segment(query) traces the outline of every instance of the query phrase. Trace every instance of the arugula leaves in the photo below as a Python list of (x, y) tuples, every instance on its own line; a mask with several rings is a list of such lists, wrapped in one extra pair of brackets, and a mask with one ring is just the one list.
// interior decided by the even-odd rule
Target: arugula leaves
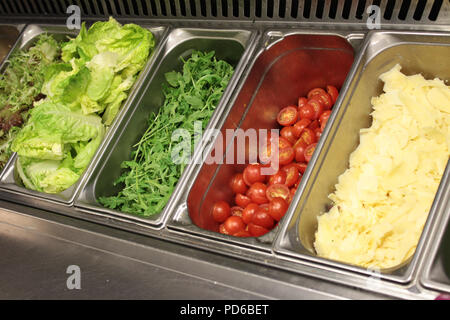
[(116, 196), (100, 197), (99, 202), (107, 207), (125, 212), (147, 216), (153, 215), (161, 212), (168, 201), (181, 175), (185, 168), (185, 164), (175, 164), (171, 157), (172, 151), (177, 143), (171, 140), (172, 134), (177, 128), (186, 129), (191, 135), (191, 155), (194, 147), (194, 121), (201, 121), (204, 130), (227, 85), (234, 71), (232, 66), (225, 61), (216, 59), (214, 51), (206, 53), (194, 51), (188, 60), (184, 61), (182, 72), (171, 71), (165, 74), (167, 84), (163, 82), (164, 103), (157, 113), (152, 113), (148, 120), (148, 128), (138, 143), (134, 145), (130, 161), (124, 161), (121, 165), (125, 170), (115, 183), (123, 185), (123, 189)]

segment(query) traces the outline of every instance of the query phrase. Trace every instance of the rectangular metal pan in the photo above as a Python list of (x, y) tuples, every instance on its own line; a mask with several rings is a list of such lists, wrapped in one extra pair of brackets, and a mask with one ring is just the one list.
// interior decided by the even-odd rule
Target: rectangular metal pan
[[(202, 237), (216, 242), (215, 246), (232, 250), (244, 247), (266, 251), (270, 251), (277, 227), (261, 237), (234, 237), (218, 233), (219, 224), (212, 219), (211, 210), (216, 201), (225, 200), (231, 204), (233, 195), (229, 186), (230, 179), (235, 173), (243, 171), (245, 164), (236, 164), (237, 139), (235, 134), (231, 141), (226, 139), (226, 130), (273, 129), (280, 128), (275, 117), (282, 108), (297, 103), (299, 97), (305, 95), (311, 88), (333, 84), (340, 89), (354, 61), (354, 52), (362, 41), (364, 34), (305, 30), (275, 30), (266, 32), (260, 43), (258, 53), (251, 61), (251, 69), (243, 80), (229, 104), (228, 111), (220, 121), (221, 138), (213, 139), (205, 151), (209, 156), (212, 150), (224, 150), (222, 163), (200, 162), (192, 176), (178, 205), (178, 210), (169, 223), (169, 228), (190, 234), (193, 238)], [(217, 148), (221, 144), (223, 148)]]
[[(91, 163), (77, 182), (69, 188), (58, 194), (48, 194), (26, 189), (22, 184), (16, 171), (15, 164), (17, 159), (17, 155), (13, 154), (4, 169), (1, 176), (0, 183), (0, 188), (16, 195), (17, 201), (23, 203), (28, 201), (32, 203), (36, 200), (43, 200), (62, 204), (67, 206), (72, 204), (85, 177), (85, 174)], [(146, 78), (152, 67), (154, 59), (158, 54), (161, 42), (168, 29), (162, 26), (143, 26), (152, 32), (155, 38), (156, 44), (154, 50), (130, 91), (127, 99), (124, 103), (112, 124), (107, 129), (104, 139), (97, 152), (101, 149), (102, 145), (109, 139), (111, 133), (115, 131), (115, 128), (125, 114), (127, 113), (128, 109), (135, 99), (137, 89), (141, 84), (145, 77)], [(58, 40), (66, 40), (68, 36), (73, 37), (78, 34), (78, 30), (68, 30), (66, 26), (52, 25), (41, 25), (33, 24), (26, 27), (13, 50), (26, 49), (33, 45), (39, 35), (45, 33), (52, 35)]]
[[(10, 52), (11, 52), (13, 47), (25, 25), (0, 25), (0, 67), (5, 59), (5, 58), (9, 57)], [(0, 68), (1, 72), (3, 72), (4, 68)]]
[[(328, 209), (331, 202), (327, 197), (333, 191), (339, 175), (343, 173), (348, 166), (349, 156), (359, 144), (359, 129), (370, 127), (372, 107), (369, 99), (382, 93), (382, 83), (378, 77), (398, 63), (402, 66), (402, 72), (408, 75), (420, 73), (427, 79), (438, 77), (446, 81), (450, 80), (450, 35), (442, 33), (400, 32), (376, 31), (368, 34), (361, 51), (342, 90), (337, 102), (337, 108), (332, 112), (325, 130), (326, 139), (321, 139), (317, 146), (316, 151), (305, 174), (305, 178), (300, 185), (301, 195), (298, 206), (289, 212), (289, 223), (284, 225), (276, 241), (274, 248), (276, 253), (299, 259), (316, 262), (318, 266), (337, 273), (340, 268), (372, 276), (372, 271), (358, 267), (317, 257), (313, 248), (314, 236), (317, 229), (317, 217)], [(444, 208), (440, 200), (443, 192), (448, 189), (448, 169), (442, 180), (414, 256), (410, 261), (390, 270), (381, 270), (380, 278), (403, 283), (411, 281), (419, 260), (423, 253), (423, 247), (435, 217)]]
[(235, 71), (210, 120), (207, 128), (213, 127), (223, 111), (224, 103), (233, 90), (235, 82), (240, 75), (248, 54), (256, 36), (255, 32), (243, 30), (199, 29), (179, 28), (171, 31), (163, 45), (162, 53), (157, 62), (157, 67), (151, 75), (145, 79), (139, 91), (139, 99), (133, 106), (126, 118), (120, 125), (110, 141), (105, 147), (101, 156), (96, 160), (83, 189), (75, 202), (75, 207), (86, 212), (98, 212), (108, 216), (156, 227), (161, 226), (165, 218), (174, 211), (173, 202), (185, 188), (186, 179), (190, 164), (186, 167), (171, 197), (163, 210), (158, 214), (148, 217), (130, 214), (104, 207), (96, 200), (101, 196), (113, 195), (119, 191), (120, 186), (114, 186), (114, 183), (121, 174), (121, 162), (129, 159), (133, 145), (138, 141), (147, 128), (149, 115), (163, 106), (164, 98), (161, 84), (165, 82), (164, 74), (170, 71), (182, 69), (182, 60), (188, 58), (193, 50), (208, 51), (214, 50), (218, 59), (222, 59), (235, 66)]

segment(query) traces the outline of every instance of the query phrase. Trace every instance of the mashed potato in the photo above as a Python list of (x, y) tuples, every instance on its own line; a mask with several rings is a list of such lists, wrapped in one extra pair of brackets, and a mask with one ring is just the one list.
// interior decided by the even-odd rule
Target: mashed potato
[(350, 157), (349, 168), (339, 177), (335, 192), (328, 197), (333, 201), (332, 210), (318, 217), (318, 228), (314, 245), (319, 256), (365, 267), (387, 268), (396, 266), (408, 259), (414, 253), (440, 181), (449, 158), (450, 130), (450, 88), (439, 79), (425, 80), (421, 74), (406, 76), (400, 72), (401, 67), (397, 65), (389, 71), (381, 75), (380, 79), (384, 82), (384, 93), (377, 97), (372, 98), (373, 112), (373, 122), (370, 128), (360, 130), (360, 144)]

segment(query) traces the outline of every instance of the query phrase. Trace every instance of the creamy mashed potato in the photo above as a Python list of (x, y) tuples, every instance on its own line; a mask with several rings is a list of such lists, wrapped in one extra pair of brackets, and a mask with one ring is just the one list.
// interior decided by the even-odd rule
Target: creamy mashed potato
[(450, 88), (439, 79), (427, 80), (421, 75), (406, 76), (400, 72), (401, 67), (397, 65), (389, 71), (381, 75), (380, 79), (384, 82), (384, 93), (377, 97), (372, 97), (373, 113), (373, 122), (371, 128), (360, 129), (360, 144), (350, 157), (349, 168), (339, 177), (335, 192), (328, 196), (334, 203), (330, 211), (318, 217), (318, 226), (314, 245), (319, 256), (365, 267), (387, 268), (396, 266), (408, 259), (414, 253), (440, 181), (449, 158), (450, 130)]

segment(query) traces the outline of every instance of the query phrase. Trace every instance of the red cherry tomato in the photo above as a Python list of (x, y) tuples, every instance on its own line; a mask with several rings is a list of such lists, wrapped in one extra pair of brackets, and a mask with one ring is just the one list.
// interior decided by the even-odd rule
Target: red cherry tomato
[(326, 93), (326, 91), (324, 89), (320, 88), (314, 88), (310, 90), (307, 95), (307, 98), (310, 99), (314, 96), (319, 94)]
[(223, 201), (219, 201), (214, 204), (212, 211), (212, 216), (215, 221), (221, 223), (225, 221), (231, 214), (231, 210), (229, 205), (227, 202)]
[[(260, 156), (260, 161), (265, 165), (270, 164), (270, 160), (272, 155), (271, 143), (270, 141), (262, 148)], [(286, 139), (282, 137), (278, 137), (278, 150), (284, 149), (285, 148), (292, 147), (292, 144)], [(273, 147), (276, 148), (275, 140), (271, 142), (274, 144)]]
[(306, 97), (300, 97), (298, 100), (298, 108), (300, 108), (304, 106), (304, 104), (305, 106), (308, 100)]
[(312, 107), (314, 112), (312, 120), (313, 119), (318, 119), (323, 112), (324, 110), (324, 106), (321, 101), (316, 97), (318, 96), (315, 96), (310, 99), (309, 98), (307, 105), (305, 106), (310, 106)]
[(252, 236), (249, 231), (245, 230), (241, 230), (243, 231), (239, 231), (234, 234), (233, 235), (237, 237), (250, 237)]
[(295, 165), (291, 164), (288, 165), (283, 167), (282, 170), (286, 172), (286, 180), (285, 185), (288, 187), (290, 187), (296, 183), (299, 177), (299, 173), (298, 169)]
[(299, 108), (299, 120), (304, 119), (308, 119), (313, 120), (314, 118), (315, 112), (313, 106), (312, 106), (307, 103), (307, 104)]
[(278, 123), (283, 126), (288, 126), (292, 125), (296, 122), (298, 117), (297, 112), (297, 107), (295, 106), (289, 106), (282, 109), (281, 110), (278, 114), (277, 119)]
[(236, 233), (245, 229), (245, 224), (240, 216), (230, 216), (224, 223), (224, 229), (229, 233), (227, 234), (233, 235)]
[(295, 144), (293, 148), (295, 153), (295, 161), (299, 162), (303, 162), (305, 161), (304, 154), (304, 150), (305, 150), (307, 146), (303, 139), (299, 139)]
[(339, 92), (338, 92), (337, 88), (331, 85), (326, 85), (327, 93), (331, 96), (333, 104), (335, 103), (338, 97)]
[(330, 110), (334, 104), (333, 99), (330, 94), (323, 92), (325, 93), (318, 94), (313, 97), (319, 99), (322, 103), (324, 107), (325, 110)]
[(280, 149), (279, 152), (279, 164), (281, 165), (285, 165), (290, 163), (294, 160), (295, 154), (294, 149), (291, 147), (287, 147), (289, 148)]
[(307, 167), (307, 163), (303, 162), (298, 162), (300, 163), (295, 163), (296, 166), (301, 174), (305, 174), (303, 173), (305, 172)]
[(298, 138), (301, 134), (304, 128), (308, 127), (311, 123), (311, 120), (309, 119), (304, 118), (294, 124), (293, 128), (295, 137)]
[(312, 121), (308, 127), (309, 128), (314, 131), (315, 129), (320, 127), (320, 124), (318, 120), (313, 120), (315, 121)]
[(249, 164), (244, 170), (243, 175), (243, 179), (248, 186), (251, 186), (253, 183), (258, 182), (264, 182), (266, 177), (265, 176), (261, 174), (261, 165), (257, 163), (253, 164)]
[(253, 216), (252, 221), (253, 224), (261, 226), (267, 229), (271, 229), (272, 228), (274, 224), (274, 220), (269, 214), (270, 209), (266, 211), (266, 210), (259, 208), (261, 209), (257, 210)]
[(305, 158), (308, 163), (312, 157), (315, 150), (316, 144), (316, 143), (309, 145), (305, 150)]
[(224, 223), (220, 224), (219, 229), (219, 231), (220, 233), (228, 235), (230, 233), (225, 229), (225, 225)]
[(236, 205), (242, 208), (244, 208), (249, 204), (251, 203), (251, 199), (247, 196), (243, 194), (239, 193), (235, 195), (235, 201)]
[(269, 232), (269, 230), (265, 228), (260, 226), (253, 223), (249, 223), (248, 226), (248, 230), (252, 236), (257, 237), (261, 236)]
[(248, 195), (253, 203), (254, 202), (258, 204), (263, 204), (269, 202), (266, 196), (266, 193), (267, 187), (264, 183), (260, 182), (255, 182), (250, 188), (247, 193), (247, 197)]
[(272, 200), (269, 204), (269, 215), (276, 221), (280, 221), (286, 212), (288, 210), (289, 206), (285, 199), (278, 197)]
[(268, 183), (269, 186), (273, 184), (284, 184), (286, 181), (286, 172), (279, 170), (278, 172), (271, 176), (270, 177)]
[(242, 217), (243, 221), (247, 224), (251, 222), (254, 214), (259, 208), (259, 205), (255, 203), (251, 203), (245, 207), (242, 213)]
[(280, 132), (281, 136), (285, 139), (292, 145), (296, 142), (297, 138), (297, 137), (295, 134), (295, 130), (293, 126), (289, 126), (287, 127), (283, 127)]
[(275, 198), (278, 197), (284, 198), (282, 199), (287, 199), (289, 195), (289, 189), (286, 185), (282, 184), (275, 184), (270, 186), (269, 186), (266, 191), (266, 196), (269, 201), (271, 201)]
[(316, 142), (316, 137), (314, 131), (309, 128), (305, 128), (299, 138), (299, 140), (302, 140), (307, 146), (311, 144)]
[(248, 188), (243, 178), (243, 174), (242, 173), (238, 173), (236, 174), (235, 174), (230, 182), (230, 186), (232, 190), (235, 194), (239, 193), (244, 194), (247, 192)]
[(235, 206), (231, 208), (231, 216), (237, 216), (242, 217), (243, 208), (239, 206)]
[(320, 117), (319, 119), (320, 125), (321, 130), (323, 131), (329, 118), (331, 114), (331, 110), (326, 110), (328, 111), (323, 112)]
[(316, 137), (316, 141), (319, 141), (320, 138), (322, 133), (322, 129), (320, 128), (316, 128), (314, 131)]

